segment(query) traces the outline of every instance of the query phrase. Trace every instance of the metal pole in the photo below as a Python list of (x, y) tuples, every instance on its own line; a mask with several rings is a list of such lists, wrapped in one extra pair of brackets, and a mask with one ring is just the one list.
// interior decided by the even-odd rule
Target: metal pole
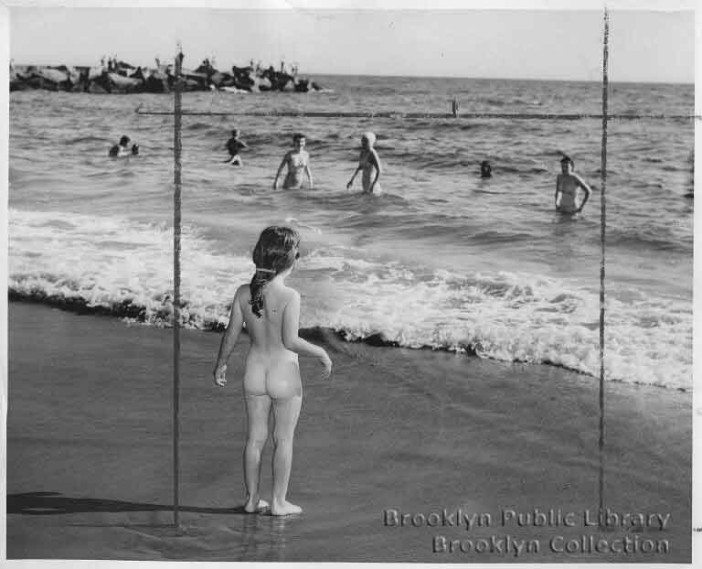
[(173, 501), (174, 505), (173, 514), (173, 526), (179, 526), (179, 421), (180, 354), (180, 291), (181, 269), (180, 263), (181, 245), (181, 155), (182, 150), (181, 131), (182, 124), (181, 115), (182, 103), (181, 82), (183, 53), (179, 44), (175, 62), (174, 117), (174, 206), (173, 277), (174, 283), (173, 306)]
[(608, 100), (608, 63), (609, 15), (605, 7), (604, 15), (603, 64), (602, 109), (601, 175), (600, 213), (601, 217), (600, 240), (601, 248), (600, 271), (600, 288), (599, 303), (600, 307), (599, 322), (599, 355), (600, 363), (599, 386), (599, 409), (600, 413), (599, 428), (599, 507), (601, 515), (604, 510), (604, 455), (605, 433), (605, 404), (604, 389), (605, 367), (604, 353), (605, 341), (605, 257), (606, 225), (606, 191), (607, 169), (607, 122)]

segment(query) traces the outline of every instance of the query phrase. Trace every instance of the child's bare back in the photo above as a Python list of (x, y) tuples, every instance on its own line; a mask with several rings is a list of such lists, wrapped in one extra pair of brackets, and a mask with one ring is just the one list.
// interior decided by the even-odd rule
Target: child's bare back
[[(250, 284), (238, 287), (232, 303), (229, 323), (223, 336), (214, 371), (215, 384), (223, 388), (226, 384), (227, 361), (245, 325), (252, 342), (247, 355), (243, 383), (247, 416), (247, 439), (244, 454), (244, 465), (246, 493), (245, 511), (253, 513), (269, 507), (273, 516), (301, 513), (300, 507), (287, 501), (286, 497), (292, 462), (293, 438), (301, 407), (302, 391), (297, 354), (304, 354), (318, 359), (324, 368), (324, 375), (328, 377), (332, 364), (325, 350), (299, 337), (300, 294), (285, 285), (285, 279), (293, 269), (299, 257), (299, 234), (290, 228), (272, 226), (263, 231), (252, 255), (256, 270)], [(272, 413), (274, 421), (273, 438), (273, 492), (270, 506), (260, 498), (259, 487), (262, 451), (268, 440), (269, 417)]]
[(249, 284), (242, 286), (237, 292), (238, 301), (242, 310), (244, 322), (251, 339), (251, 346), (247, 356), (243, 383), (245, 394), (258, 395), (265, 394), (274, 399), (298, 396), (302, 394), (302, 390), (297, 353), (286, 348), (283, 336), (285, 325), (287, 305), (297, 297), (299, 307), (299, 296), (296, 291), (280, 283), (271, 282), (263, 292), (264, 303), (260, 319), (254, 314), (250, 303), (251, 295)]

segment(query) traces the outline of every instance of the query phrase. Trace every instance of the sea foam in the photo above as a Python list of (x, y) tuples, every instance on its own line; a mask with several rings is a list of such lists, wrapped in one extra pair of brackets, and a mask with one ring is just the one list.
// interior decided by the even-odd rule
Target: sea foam
[[(599, 375), (599, 293), (574, 281), (514, 272), (458, 274), (366, 258), (363, 250), (337, 246), (322, 246), (304, 257), (289, 282), (301, 291), (303, 299), (302, 326), (331, 328), (350, 341), (374, 340), (391, 345), (472, 353), (495, 360), (557, 365), (593, 376)], [(10, 293), (15, 297), (110, 314), (157, 326), (169, 326), (172, 316), (172, 228), (114, 217), (97, 217), (59, 212), (29, 212), (10, 209)], [(688, 389), (691, 385), (692, 353), (692, 319), (690, 303), (675, 299), (652, 298), (637, 290), (618, 295), (610, 294), (606, 303), (606, 379)], [(250, 256), (219, 253), (216, 244), (203, 237), (195, 227), (183, 227), (182, 252), (182, 324), (197, 329), (221, 329), (227, 322), (229, 306), (236, 287), (250, 280), (253, 268)]]

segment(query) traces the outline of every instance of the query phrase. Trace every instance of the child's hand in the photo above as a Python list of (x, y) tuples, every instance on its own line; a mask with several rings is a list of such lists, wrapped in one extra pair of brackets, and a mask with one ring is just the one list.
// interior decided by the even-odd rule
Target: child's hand
[(221, 387), (225, 386), (227, 382), (226, 377), (226, 372), (227, 366), (223, 365), (215, 368), (214, 373), (214, 378), (215, 384)]
[(322, 374), (322, 379), (327, 379), (330, 377), (332, 369), (332, 362), (327, 353), (325, 351), (324, 354), (320, 359), (321, 362), (324, 367), (324, 370)]

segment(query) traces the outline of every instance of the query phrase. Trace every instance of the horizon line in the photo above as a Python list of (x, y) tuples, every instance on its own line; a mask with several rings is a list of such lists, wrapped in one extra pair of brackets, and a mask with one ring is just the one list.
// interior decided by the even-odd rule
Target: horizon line
[[(298, 72), (298, 76), (304, 77), (310, 75), (337, 77), (363, 77), (423, 79), (459, 79), (482, 80), (513, 81), (572, 82), (602, 84), (602, 79), (555, 78), (523, 77), (497, 77), (450, 75), (423, 75), (348, 73), (312, 71)], [(630, 84), (662, 84), (695, 86), (695, 81), (674, 80), (644, 79), (635, 79), (613, 80), (610, 77), (609, 84), (625, 83)], [(16, 63), (11, 64), (16, 67), (57, 67), (61, 66), (74, 67), (99, 67), (99, 65), (87, 65), (77, 64), (71, 65), (64, 63), (55, 64), (45, 63), (40, 64), (34, 63)], [(134, 67), (153, 68), (147, 65), (142, 66), (138, 65)]]

